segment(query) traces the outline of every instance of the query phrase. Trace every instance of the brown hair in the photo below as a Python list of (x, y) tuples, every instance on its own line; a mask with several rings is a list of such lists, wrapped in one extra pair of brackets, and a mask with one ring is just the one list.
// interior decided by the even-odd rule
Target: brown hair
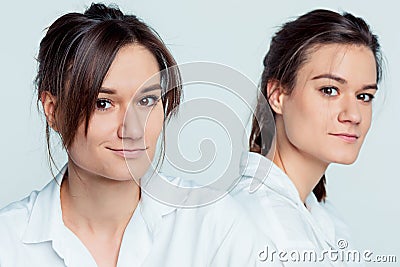
[[(38, 105), (42, 94), (46, 90), (56, 97), (55, 109), (57, 130), (62, 140), (63, 148), (68, 148), (74, 139), (78, 127), (81, 123), (85, 123), (85, 134), (87, 134), (89, 120), (94, 110), (99, 91), (106, 74), (118, 51), (123, 47), (129, 44), (140, 44), (149, 50), (157, 60), (161, 72), (162, 100), (166, 120), (176, 113), (182, 95), (180, 70), (176, 67), (176, 62), (156, 31), (147, 25), (134, 15), (125, 15), (115, 6), (106, 6), (102, 4), (93, 4), (83, 13), (69, 13), (60, 17), (49, 27), (45, 37), (41, 40), (38, 58), (38, 73), (35, 81), (38, 95)], [(51, 155), (50, 142), (50, 126), (46, 121), (46, 136), (50, 165), (55, 163)]]
[[(372, 33), (366, 22), (362, 19), (348, 13), (341, 14), (327, 10), (318, 9), (307, 13), (299, 17), (295, 20), (284, 24), (278, 32), (276, 32), (271, 41), (269, 50), (263, 61), (264, 68), (261, 79), (260, 90), (264, 97), (268, 100), (267, 84), (272, 81), (278, 81), (280, 86), (285, 89), (285, 93), (290, 94), (295, 87), (297, 74), (299, 70), (306, 61), (311, 50), (318, 45), (331, 44), (362, 45), (368, 47), (373, 52), (376, 62), (377, 82), (381, 80), (382, 66), (380, 47), (377, 36)], [(261, 134), (264, 128), (273, 124), (270, 116), (264, 116), (269, 107), (275, 118), (275, 114), (269, 106), (262, 106), (259, 100), (253, 118), (252, 129), (249, 141), (250, 151), (265, 154), (271, 149), (272, 139), (262, 141)], [(324, 174), (313, 191), (319, 202), (323, 201), (326, 197), (326, 191), (325, 187), (326, 179)], [(264, 120), (258, 120), (255, 118), (264, 118)]]

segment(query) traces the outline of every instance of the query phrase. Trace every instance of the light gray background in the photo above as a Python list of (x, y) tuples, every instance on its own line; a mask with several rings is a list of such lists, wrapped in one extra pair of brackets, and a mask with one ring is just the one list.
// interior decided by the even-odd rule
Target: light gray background
[[(372, 250), (376, 254), (395, 254), (400, 261), (399, 229), (400, 221), (400, 207), (398, 199), (400, 184), (397, 166), (400, 147), (400, 92), (398, 87), (400, 83), (400, 35), (398, 15), (399, 5), (396, 1), (358, 1), (338, 0), (333, 1), (311, 0), (251, 1), (224, 0), (180, 1), (176, 0), (160, 1), (151, 0), (141, 1), (116, 1), (122, 10), (136, 14), (158, 31), (173, 53), (178, 63), (197, 61), (209, 61), (225, 64), (238, 70), (257, 83), (262, 69), (262, 60), (273, 32), (285, 21), (313, 9), (322, 7), (340, 11), (348, 11), (365, 18), (379, 37), (386, 60), (386, 74), (376, 104), (373, 124), (357, 162), (350, 166), (331, 166), (328, 171), (328, 194), (353, 230), (359, 248)], [(46, 159), (44, 135), (44, 121), (37, 113), (33, 84), (36, 67), (35, 57), (45, 28), (59, 16), (70, 11), (83, 11), (91, 1), (62, 1), (38, 0), (34, 1), (8, 1), (2, 3), (0, 21), (1, 34), (0, 65), (2, 102), (0, 106), (1, 116), (0, 160), (1, 164), (0, 187), (0, 208), (12, 201), (20, 199), (33, 190), (42, 188), (51, 178)], [(194, 153), (193, 140), (182, 138), (181, 150), (189, 155)], [(193, 125), (186, 133), (213, 132), (212, 127), (204, 129), (204, 125)], [(187, 92), (188, 97), (213, 95), (213, 90), (209, 89)], [(249, 117), (244, 109), (238, 107), (241, 119)], [(58, 156), (59, 162), (63, 162), (66, 157)]]

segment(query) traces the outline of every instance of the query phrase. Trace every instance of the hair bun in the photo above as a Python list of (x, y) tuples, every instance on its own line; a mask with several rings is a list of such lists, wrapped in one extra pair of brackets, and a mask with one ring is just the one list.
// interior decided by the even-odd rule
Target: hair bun
[(107, 6), (103, 4), (99, 3), (92, 3), (91, 5), (84, 13), (87, 17), (91, 19), (102, 20), (123, 19), (124, 15), (119, 9), (117, 6), (112, 6), (114, 5)]

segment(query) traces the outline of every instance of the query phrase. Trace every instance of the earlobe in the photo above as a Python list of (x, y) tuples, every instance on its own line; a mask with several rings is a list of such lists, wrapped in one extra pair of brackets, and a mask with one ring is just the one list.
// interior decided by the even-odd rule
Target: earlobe
[(280, 85), (279, 81), (269, 81), (267, 85), (268, 101), (273, 111), (277, 114), (282, 114), (282, 108), (284, 91)]
[(45, 91), (41, 93), (41, 100), (43, 107), (44, 112), (46, 117), (46, 120), (50, 127), (54, 129), (52, 130), (58, 131), (57, 127), (56, 126), (55, 107), (56, 105), (56, 97), (52, 95), (49, 91)]

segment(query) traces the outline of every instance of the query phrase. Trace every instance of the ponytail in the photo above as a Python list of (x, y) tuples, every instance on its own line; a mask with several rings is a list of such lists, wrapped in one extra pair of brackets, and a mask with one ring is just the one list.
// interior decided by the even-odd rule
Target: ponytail
[(320, 202), (325, 202), (326, 196), (327, 196), (326, 187), (326, 180), (325, 173), (321, 178), (318, 183), (313, 190), (313, 192), (316, 197), (319, 203)]

